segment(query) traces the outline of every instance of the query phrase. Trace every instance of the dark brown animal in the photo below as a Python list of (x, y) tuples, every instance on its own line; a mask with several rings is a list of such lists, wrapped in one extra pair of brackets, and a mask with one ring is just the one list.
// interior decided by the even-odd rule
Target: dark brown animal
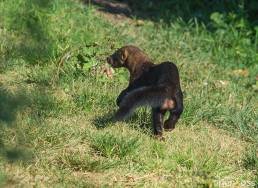
[(181, 89), (178, 69), (174, 63), (170, 62), (165, 62), (155, 65), (152, 62), (145, 53), (135, 46), (124, 46), (116, 51), (116, 52), (107, 58), (107, 62), (114, 68), (124, 67), (128, 69), (130, 73), (130, 79), (128, 87), (120, 93), (117, 99), (117, 104), (119, 108), (115, 115), (115, 120), (119, 121), (126, 118), (139, 106), (152, 106), (152, 115), (154, 131), (154, 134), (162, 137), (163, 121), (165, 113), (168, 111), (170, 112), (169, 118), (164, 122), (164, 130), (173, 130), (183, 110), (183, 95)]

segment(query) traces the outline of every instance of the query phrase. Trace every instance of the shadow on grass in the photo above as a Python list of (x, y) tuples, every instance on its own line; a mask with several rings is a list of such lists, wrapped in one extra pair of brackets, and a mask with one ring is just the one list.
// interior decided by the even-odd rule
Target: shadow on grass
[[(16, 146), (7, 146), (4, 142), (3, 138), (7, 136), (5, 135), (1, 135), (5, 133), (4, 129), (13, 129), (15, 132), (16, 128), (15, 121), (17, 112), (25, 107), (30, 104), (28, 97), (26, 96), (24, 91), (22, 91), (16, 94), (11, 93), (5, 89), (0, 87), (0, 126), (1, 124), (0, 131), (1, 129), (0, 138), (0, 155), (2, 156), (10, 162), (18, 161), (22, 160), (23, 161), (27, 161), (32, 158), (32, 154), (25, 148), (16, 144), (14, 145)], [(15, 137), (20, 136), (15, 133)]]
[(29, 102), (30, 101), (28, 99), (24, 93), (24, 91), (20, 92), (19, 93), (15, 95), (11, 93), (5, 89), (1, 87), (0, 88), (0, 121), (7, 123), (7, 125), (11, 125), (12, 122), (15, 121), (16, 117), (16, 112), (26, 106)]
[(54, 97), (44, 90), (45, 89), (35, 88), (32, 92), (24, 89), (18, 89), (14, 92), (0, 85), (0, 157), (2, 157), (8, 161), (11, 162), (19, 161), (28, 162), (33, 158), (33, 153), (29, 147), (37, 136), (35, 132), (30, 132), (33, 131), (32, 127), (44, 124), (46, 118), (50, 116), (54, 116), (58, 114), (60, 109)]
[(218, 1), (202, 0), (195, 0), (191, 1), (185, 0), (165, 0), (161, 1), (157, 0), (144, 0), (140, 1), (136, 0), (117, 0), (113, 1), (103, 0), (85, 0), (86, 3), (92, 3), (101, 7), (100, 10), (106, 12), (113, 14), (122, 14), (128, 17), (137, 17), (142, 19), (146, 19), (154, 21), (162, 21), (166, 23), (169, 23), (174, 20), (180, 18), (187, 22), (191, 19), (195, 18), (200, 21), (209, 27), (210, 18), (211, 14), (215, 12), (219, 12), (225, 14), (235, 13), (239, 17), (243, 18), (247, 20), (253, 25), (258, 25), (258, 2), (255, 0), (241, 1), (243, 0), (230, 1), (222, 0)]
[(8, 162), (12, 163), (18, 161), (28, 162), (32, 160), (33, 159), (33, 155), (31, 151), (30, 151), (26, 148), (21, 147), (17, 146), (15, 148), (11, 147), (4, 146), (0, 145), (0, 155), (2, 155)]
[[(128, 125), (130, 127), (145, 134), (150, 135), (150, 132), (153, 131), (152, 127), (152, 123), (149, 119), (150, 115), (146, 110), (147, 109), (140, 109), (142, 110), (137, 110), (131, 117), (121, 122), (126, 122)], [(114, 126), (116, 122), (113, 119), (115, 112), (113, 111), (114, 112), (109, 112), (101, 116), (98, 116), (92, 120), (93, 125), (98, 129), (102, 129), (106, 128), (110, 126)]]
[[(54, 40), (51, 36), (50, 27), (50, 22), (49, 18), (48, 13), (52, 11), (52, 0), (26, 0), (22, 1), (17, 1), (17, 5), (13, 5), (13, 7), (6, 9), (6, 13), (3, 15), (7, 17), (6, 27), (15, 34), (12, 36), (15, 37), (15, 43), (10, 43), (6, 46), (7, 50), (2, 59), (1, 68), (5, 69), (9, 65), (15, 63), (14, 59), (23, 59), (26, 63), (33, 64), (37, 64), (48, 60), (55, 55), (55, 44)], [(13, 40), (11, 39), (7, 38), (7, 40)]]
[(97, 129), (102, 129), (112, 125), (115, 123), (113, 120), (114, 113), (113, 112), (109, 112), (107, 113), (102, 116), (98, 116), (92, 120), (92, 122)]

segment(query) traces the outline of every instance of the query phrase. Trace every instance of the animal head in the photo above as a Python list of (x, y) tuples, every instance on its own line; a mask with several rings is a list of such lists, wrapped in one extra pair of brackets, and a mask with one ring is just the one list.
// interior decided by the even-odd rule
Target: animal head
[(125, 46), (117, 50), (111, 55), (108, 57), (107, 58), (107, 63), (111, 65), (113, 68), (126, 67), (131, 67), (136, 64), (141, 64), (146, 62), (150, 62), (150, 60), (146, 54), (137, 47), (130, 45), (129, 46)]
[(113, 67), (113, 68), (117, 68), (122, 67), (124, 66), (127, 59), (128, 53), (127, 49), (125, 48), (127, 47), (123, 47), (117, 50), (111, 55), (108, 57), (107, 58), (107, 63)]

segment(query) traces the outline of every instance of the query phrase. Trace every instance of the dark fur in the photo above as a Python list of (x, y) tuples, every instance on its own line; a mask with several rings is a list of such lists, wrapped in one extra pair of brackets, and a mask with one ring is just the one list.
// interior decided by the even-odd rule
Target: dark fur
[(127, 68), (130, 73), (130, 77), (129, 86), (118, 95), (117, 102), (119, 108), (115, 116), (115, 120), (122, 120), (129, 116), (137, 107), (146, 105), (152, 107), (152, 115), (154, 130), (154, 134), (160, 136), (162, 135), (163, 123), (163, 119), (166, 111), (170, 112), (169, 118), (165, 121), (164, 126), (165, 130), (171, 130), (175, 128), (175, 125), (183, 111), (183, 95), (181, 89), (178, 70), (175, 64), (171, 62), (165, 62), (156, 65), (151, 62), (147, 55), (138, 48), (134, 46), (125, 46), (116, 51), (116, 52), (107, 58), (108, 63), (114, 68), (123, 67)]

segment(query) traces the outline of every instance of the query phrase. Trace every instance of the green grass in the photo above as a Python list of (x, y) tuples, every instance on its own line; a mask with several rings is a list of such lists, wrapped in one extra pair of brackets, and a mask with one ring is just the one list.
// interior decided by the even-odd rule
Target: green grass
[[(208, 22), (213, 25), (213, 31), (197, 20), (184, 21), (178, 18), (165, 23), (160, 20), (151, 21), (145, 18), (140, 26), (136, 18), (119, 20), (109, 15), (102, 17), (95, 7), (86, 5), (79, 1), (57, 0), (0, 1), (0, 86), (0, 186), (25, 187), (29, 186), (44, 187), (121, 187), (129, 186), (144, 187), (224, 187), (257, 187), (257, 147), (258, 141), (257, 96), (257, 33), (248, 26), (238, 27), (235, 19), (215, 13)], [(100, 66), (105, 63), (105, 58), (117, 48), (127, 44), (134, 44), (145, 50), (156, 63), (167, 60), (174, 61), (179, 67), (184, 94), (185, 110), (175, 130), (165, 134), (166, 142), (159, 142), (152, 137), (150, 114), (149, 109), (140, 109), (129, 121), (115, 124), (108, 122), (109, 118), (116, 109), (115, 100), (118, 94), (127, 84), (128, 73), (124, 70), (116, 70), (114, 77), (110, 79), (101, 74)]]

